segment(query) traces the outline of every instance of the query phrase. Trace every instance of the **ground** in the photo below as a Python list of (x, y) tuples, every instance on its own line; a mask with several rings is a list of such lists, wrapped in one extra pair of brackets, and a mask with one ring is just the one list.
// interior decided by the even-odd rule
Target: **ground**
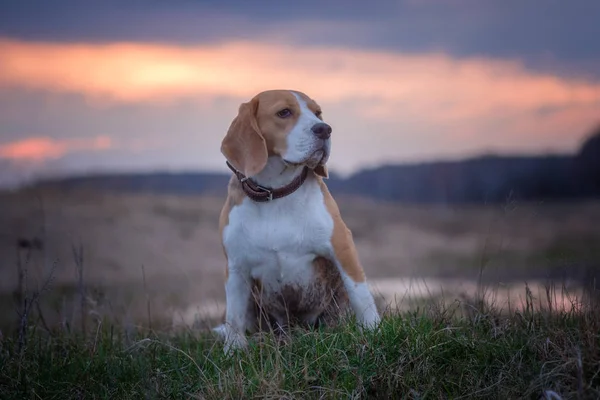
[(597, 399), (600, 394), (600, 306), (591, 298), (582, 298), (567, 310), (557, 310), (551, 298), (538, 304), (527, 291), (527, 308), (505, 316), (489, 304), (473, 302), (468, 310), (461, 304), (446, 306), (433, 302), (419, 311), (386, 313), (379, 327), (373, 331), (359, 331), (351, 320), (335, 328), (295, 331), (280, 341), (272, 333), (253, 337), (247, 350), (225, 355), (216, 339), (203, 331), (183, 331), (167, 334), (141, 327), (131, 330), (125, 329), (97, 318), (82, 335), (66, 327), (53, 330), (32, 327), (0, 341), (0, 399), (42, 398), (47, 399), (84, 398), (152, 399), (159, 398), (230, 399), (270, 398), (277, 399), (385, 399), (393, 398), (433, 399)]
[[(40, 300), (46, 324), (52, 325), (77, 320), (82, 303), (88, 312), (117, 319), (122, 323), (184, 326), (212, 323), (222, 314), (224, 298), (224, 258), (218, 235), (218, 216), (223, 199), (215, 197), (113, 194), (88, 192), (67, 193), (29, 191), (0, 195), (0, 330), (8, 331), (19, 324), (14, 300), (18, 295), (19, 270), (27, 272), (28, 290), (37, 288), (51, 270), (54, 275), (49, 289)], [(525, 281), (534, 291), (549, 278), (569, 277), (572, 290), (577, 291), (579, 281), (600, 264), (600, 201), (554, 204), (509, 202), (501, 205), (469, 206), (415, 206), (377, 203), (364, 199), (338, 198), (341, 212), (352, 231), (371, 286), (381, 304), (394, 300), (401, 303), (407, 299), (445, 294), (452, 300), (462, 292), (475, 293), (480, 278), (494, 287), (499, 302), (521, 302)], [(31, 249), (18, 248), (19, 239), (39, 238), (43, 247)]]

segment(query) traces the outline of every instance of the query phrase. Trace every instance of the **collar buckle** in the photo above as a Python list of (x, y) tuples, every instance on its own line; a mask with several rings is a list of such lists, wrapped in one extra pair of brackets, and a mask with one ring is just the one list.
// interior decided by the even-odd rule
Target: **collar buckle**
[(273, 191), (270, 189), (261, 185), (255, 183), (255, 186), (259, 189), (267, 193), (268, 193), (268, 201), (272, 201), (273, 199)]

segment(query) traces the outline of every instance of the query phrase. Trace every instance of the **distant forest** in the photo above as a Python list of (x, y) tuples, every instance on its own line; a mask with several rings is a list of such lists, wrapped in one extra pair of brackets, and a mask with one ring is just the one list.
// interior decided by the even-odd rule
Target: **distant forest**
[[(576, 155), (512, 156), (486, 155), (459, 161), (446, 161), (384, 166), (361, 171), (345, 179), (332, 175), (327, 183), (332, 193), (363, 196), (392, 202), (453, 204), (462, 203), (497, 203), (509, 200), (535, 201), (572, 200), (590, 198), (600, 198), (600, 124), (584, 142)], [(199, 173), (149, 173), (93, 175), (41, 181), (32, 185), (38, 187), (52, 187), (60, 190), (91, 189), (130, 192), (164, 193), (188, 195), (195, 194), (224, 194), (230, 174)]]

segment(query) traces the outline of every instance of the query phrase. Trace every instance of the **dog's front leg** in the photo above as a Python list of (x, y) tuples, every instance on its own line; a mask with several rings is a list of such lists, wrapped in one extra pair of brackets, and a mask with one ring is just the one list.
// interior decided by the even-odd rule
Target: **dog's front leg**
[(349, 298), (350, 304), (357, 318), (357, 322), (365, 328), (370, 329), (377, 327), (380, 321), (380, 317), (376, 307), (374, 299), (367, 284), (365, 274), (357, 253), (351, 232), (347, 227), (342, 218), (338, 207), (325, 184), (321, 180), (320, 183), (326, 207), (332, 219), (333, 225), (333, 230), (330, 245), (327, 252), (330, 253), (325, 257), (332, 260), (335, 264), (340, 273)]
[(226, 315), (223, 335), (225, 336), (224, 352), (229, 353), (232, 349), (245, 348), (247, 345), (246, 332), (249, 326), (249, 319), (247, 315), (251, 293), (251, 280), (249, 274), (245, 274), (237, 269), (230, 269), (228, 278), (225, 285), (226, 303)]
[(368, 329), (373, 329), (377, 327), (380, 321), (380, 317), (373, 297), (365, 280), (359, 281), (355, 280), (355, 277), (351, 275), (347, 272), (347, 266), (339, 261), (335, 261), (340, 271), (345, 288), (348, 294), (350, 304), (356, 316), (357, 321), (361, 327)]
[(344, 286), (348, 294), (350, 304), (360, 325), (368, 329), (376, 328), (380, 321), (380, 317), (373, 297), (369, 289), (364, 271), (358, 257), (356, 249), (353, 242), (351, 231), (344, 225), (337, 225), (338, 230), (332, 241), (332, 252), (331, 257), (335, 264), (341, 275)]

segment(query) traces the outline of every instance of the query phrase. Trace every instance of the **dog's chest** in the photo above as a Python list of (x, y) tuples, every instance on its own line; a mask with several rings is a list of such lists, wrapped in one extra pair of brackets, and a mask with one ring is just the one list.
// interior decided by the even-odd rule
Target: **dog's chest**
[(316, 182), (308, 182), (292, 195), (267, 203), (256, 203), (247, 198), (238, 206), (234, 207), (230, 213), (229, 224), (224, 231), (224, 243), (232, 267), (249, 268), (251, 277), (260, 280), (266, 286), (275, 287), (291, 283), (303, 286), (310, 284), (314, 277), (312, 262), (316, 256), (327, 254), (331, 246), (331, 239), (333, 228), (333, 222), (326, 208), (322, 193)]

